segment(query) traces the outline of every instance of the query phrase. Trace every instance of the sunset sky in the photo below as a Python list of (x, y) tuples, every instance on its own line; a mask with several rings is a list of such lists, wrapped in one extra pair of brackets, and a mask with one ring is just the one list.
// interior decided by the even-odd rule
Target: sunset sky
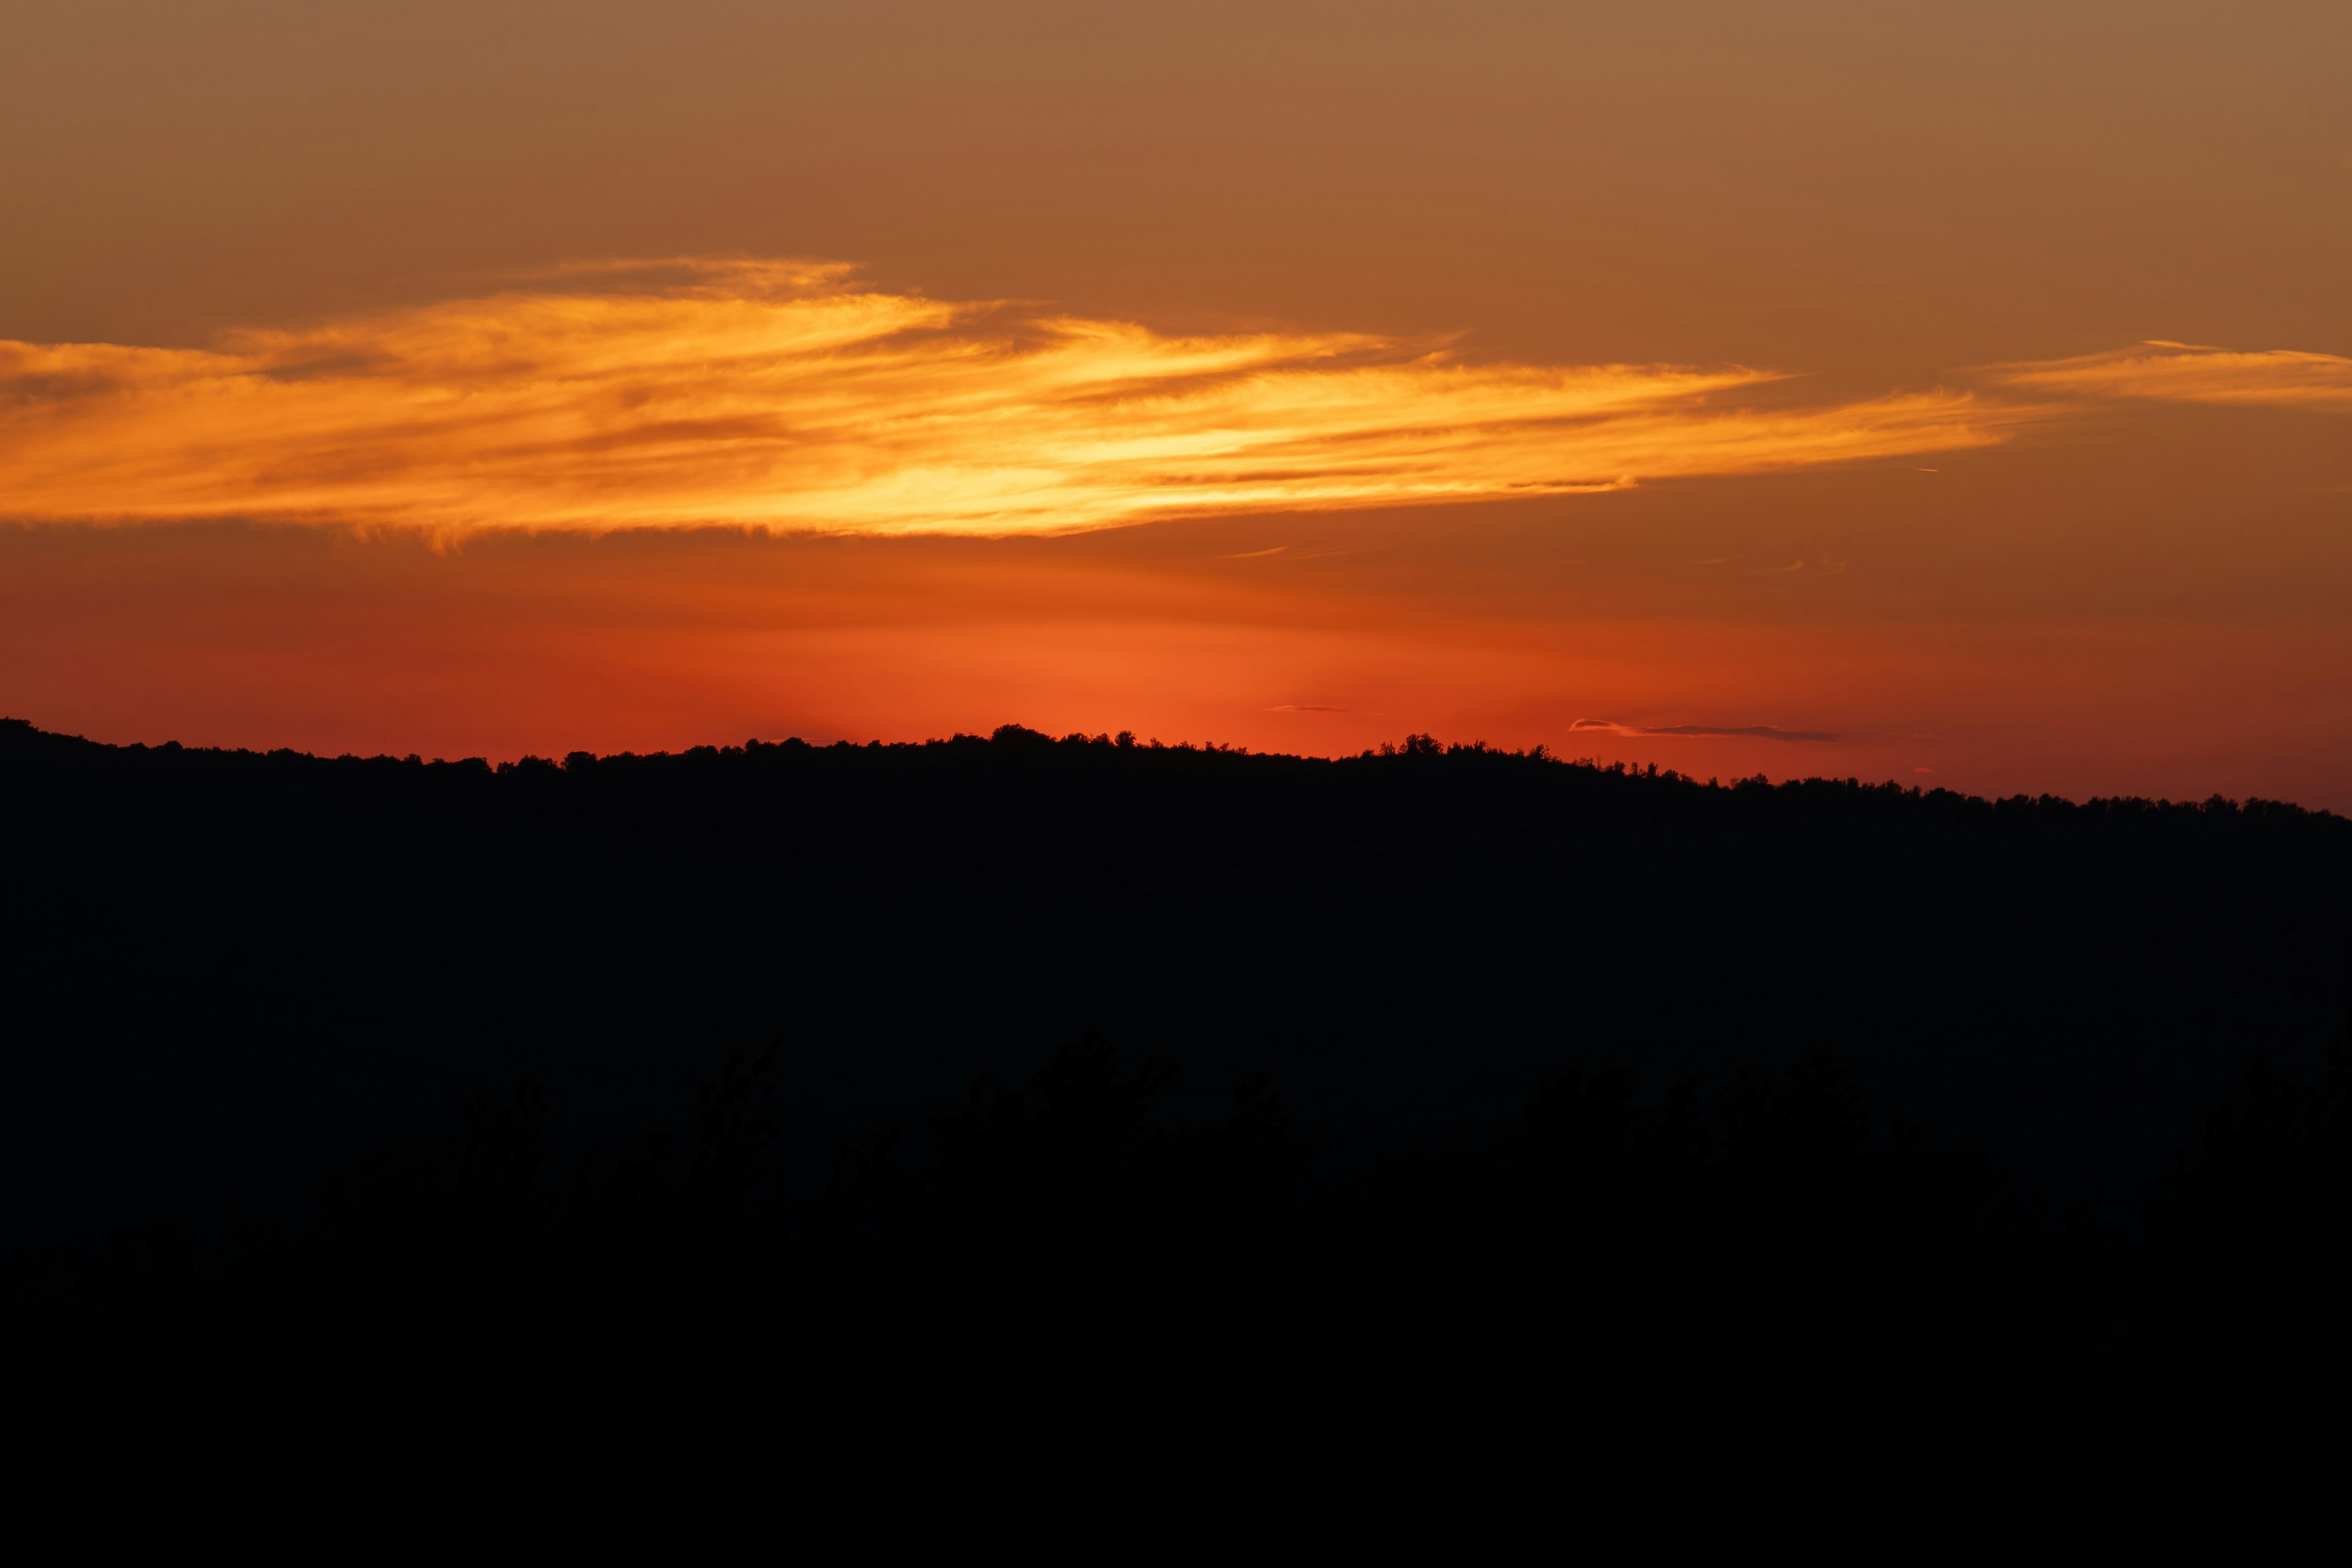
[(2352, 5), (2284, 3), (1287, 4), (213, 3), (16, 7), (0, 43), (0, 713), (96, 739), (494, 758), (781, 738), (913, 740), (1008, 723), (1330, 754), (1421, 731), (1723, 776), (1834, 774), (2000, 793), (2261, 795), (2352, 808)]

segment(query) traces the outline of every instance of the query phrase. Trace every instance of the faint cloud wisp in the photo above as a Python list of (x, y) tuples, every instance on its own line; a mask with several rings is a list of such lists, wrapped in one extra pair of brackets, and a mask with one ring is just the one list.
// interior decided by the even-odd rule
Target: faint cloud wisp
[(2241, 405), (2352, 413), (2352, 359), (2323, 353), (2284, 350), (2244, 352), (2162, 341), (2152, 341), (2133, 347), (2060, 360), (1988, 366), (1988, 374), (2009, 384), (2068, 395), (2214, 405)]
[(1689, 724), (1664, 726), (1636, 726), (1601, 719), (1581, 719), (1570, 725), (1570, 732), (1601, 731), (1630, 737), (1733, 738), (1814, 742), (1834, 742), (1845, 738), (1837, 732), (1786, 730), (1769, 725), (1739, 726), (1717, 726)]

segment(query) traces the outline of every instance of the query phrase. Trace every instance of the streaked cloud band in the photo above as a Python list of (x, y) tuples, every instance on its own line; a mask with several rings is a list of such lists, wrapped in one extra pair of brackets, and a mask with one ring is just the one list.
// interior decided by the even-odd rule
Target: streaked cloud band
[(414, 524), (454, 531), (508, 527), (597, 530), (718, 523), (791, 531), (1003, 535), (1104, 527), (1176, 515), (1429, 503), (1620, 488), (1646, 479), (1760, 471), (1971, 448), (2000, 440), (2026, 412), (1960, 392), (1932, 390), (1831, 406), (1757, 408), (1738, 401), (1780, 377), (1746, 367), (1475, 365), (1421, 346), (1360, 333), (1164, 336), (1139, 326), (856, 289), (840, 267), (757, 262), (668, 263), (686, 281), (639, 287), (625, 268), (584, 269), (561, 284), (280, 331), (237, 333), (204, 351), (93, 344), (0, 343), (0, 515), (34, 520), (265, 516)]

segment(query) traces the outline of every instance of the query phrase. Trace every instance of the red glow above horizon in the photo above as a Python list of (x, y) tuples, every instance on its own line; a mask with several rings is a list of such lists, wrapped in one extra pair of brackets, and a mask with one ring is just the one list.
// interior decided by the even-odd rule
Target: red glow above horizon
[(2352, 123), (2333, 72), (2352, 25), (2299, 11), (2230, 24), (2144, 16), (2125, 49), (2095, 6), (1795, 5), (1770, 19), (1703, 2), (1695, 29), (1652, 7), (1565, 16), (1517, 4), (1276, 8), (899, 5), (853, 19), (733, 4), (488, 7), (463, 18), (227, 5), (197, 28), (168, 7), (120, 0), (39, 23), (0, 64), (0, 133), (23, 153), (0, 226), (0, 712), (96, 738), (501, 756), (780, 737), (916, 739), (1010, 723), (1330, 753), (1417, 731), (1728, 774), (1854, 774), (2002, 792), (2262, 794), (2352, 807)]

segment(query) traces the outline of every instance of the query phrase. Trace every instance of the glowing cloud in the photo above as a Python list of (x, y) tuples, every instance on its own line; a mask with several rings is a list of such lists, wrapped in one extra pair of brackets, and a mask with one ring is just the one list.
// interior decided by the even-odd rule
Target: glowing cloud
[(666, 264), (688, 282), (630, 288), (626, 268), (577, 268), (567, 284), (340, 321), (301, 331), (239, 332), (208, 351), (0, 342), (0, 517), (130, 519), (244, 515), (399, 522), (457, 531), (500, 527), (593, 529), (717, 523), (788, 530), (1008, 534), (1100, 527), (1177, 515), (1419, 503), (1618, 488), (1643, 478), (1754, 471), (1964, 448), (1997, 441), (2020, 414), (1944, 390), (1826, 407), (1756, 411), (1723, 400), (1777, 377), (1745, 368), (1469, 364), (1381, 338), (1349, 333), (1169, 337), (1120, 321), (1019, 317), (1007, 309), (855, 289), (837, 266), (692, 262)]
[(1990, 374), (2011, 384), (2072, 395), (2202, 404), (2262, 405), (2324, 411), (2352, 412), (2352, 359), (2298, 351), (2241, 352), (2153, 340), (2138, 346), (2063, 360), (1990, 366)]

